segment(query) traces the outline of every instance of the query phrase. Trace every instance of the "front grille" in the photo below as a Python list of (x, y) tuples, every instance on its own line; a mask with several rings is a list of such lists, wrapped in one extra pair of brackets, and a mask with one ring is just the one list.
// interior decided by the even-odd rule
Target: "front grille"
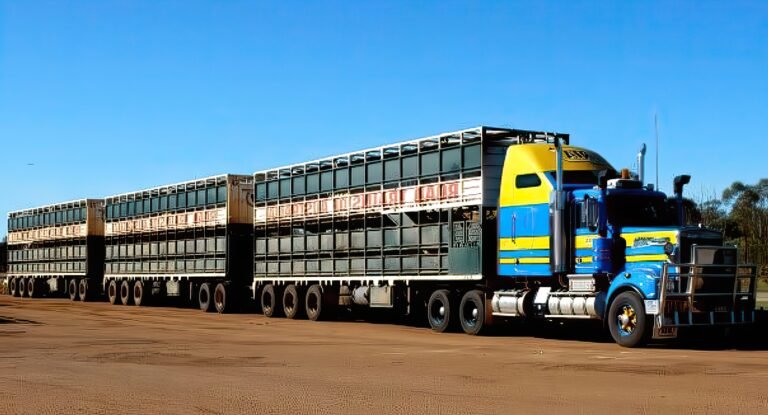
[(692, 253), (692, 249), (694, 245), (701, 246), (723, 246), (723, 239), (721, 233), (697, 228), (693, 229), (688, 229), (680, 231), (680, 238), (679, 242), (680, 250), (680, 258), (679, 263), (685, 264), (693, 262)]

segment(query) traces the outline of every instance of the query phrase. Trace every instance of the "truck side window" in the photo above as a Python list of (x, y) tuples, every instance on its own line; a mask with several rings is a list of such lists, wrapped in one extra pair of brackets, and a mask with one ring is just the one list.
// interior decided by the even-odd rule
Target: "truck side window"
[(518, 189), (534, 187), (541, 185), (541, 181), (538, 175), (534, 173), (535, 174), (529, 174), (517, 175), (515, 181), (515, 185)]

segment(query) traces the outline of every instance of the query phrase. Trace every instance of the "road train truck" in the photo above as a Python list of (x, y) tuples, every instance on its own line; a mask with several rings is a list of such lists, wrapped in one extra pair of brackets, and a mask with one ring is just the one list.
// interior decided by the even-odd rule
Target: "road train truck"
[(724, 245), (721, 233), (686, 224), (682, 193), (689, 176), (676, 177), (672, 197), (624, 171), (620, 174), (597, 152), (569, 145), (569, 135), (501, 128), (479, 127), (267, 170), (255, 173), (253, 294), (266, 316), (322, 318), (340, 308), (383, 307), (405, 315), (424, 315), (433, 330), (440, 332), (459, 326), (467, 333), (476, 335), (496, 319), (595, 319), (603, 322), (617, 343), (635, 347), (651, 338), (675, 337), (680, 327), (748, 324), (754, 320), (755, 267), (738, 264), (736, 248)]

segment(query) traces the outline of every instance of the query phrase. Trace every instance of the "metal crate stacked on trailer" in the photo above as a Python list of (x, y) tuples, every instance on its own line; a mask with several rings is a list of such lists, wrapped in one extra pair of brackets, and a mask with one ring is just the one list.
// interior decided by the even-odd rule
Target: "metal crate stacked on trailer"
[(450, 303), (446, 297), (474, 292), (474, 297), (485, 294), (487, 277), (495, 275), (495, 220), (499, 185), (506, 147), (511, 144), (532, 141), (543, 133), (499, 128), (477, 127), (255, 173), (255, 228), (254, 293), (260, 297), (265, 314), (274, 315), (281, 311), (291, 318), (303, 313), (316, 320), (323, 306), (360, 304), (375, 307), (403, 307), (404, 312), (435, 295)]
[(104, 288), (111, 303), (144, 305), (149, 299), (170, 296), (196, 300), (202, 309), (207, 311), (215, 307), (220, 312), (225, 311), (230, 292), (238, 294), (247, 289), (252, 273), (252, 207), (253, 181), (250, 175), (221, 175), (213, 177), (123, 194), (106, 198), (106, 252)]
[(8, 219), (8, 258), (9, 268), (8, 275), (9, 291), (11, 295), (32, 297), (67, 293), (72, 300), (79, 299), (85, 301), (97, 292), (103, 276), (104, 238), (103, 200), (85, 199), (18, 211), (10, 213)]

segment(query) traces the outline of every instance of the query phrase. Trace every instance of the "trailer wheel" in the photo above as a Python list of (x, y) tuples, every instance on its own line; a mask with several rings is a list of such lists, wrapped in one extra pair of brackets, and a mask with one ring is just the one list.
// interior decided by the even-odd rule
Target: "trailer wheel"
[(607, 318), (608, 327), (611, 335), (618, 344), (624, 347), (635, 347), (644, 345), (647, 342), (651, 332), (652, 319), (648, 319), (645, 311), (644, 304), (640, 297), (634, 292), (629, 291), (620, 294), (614, 299), (610, 306)]
[(213, 303), (211, 297), (211, 283), (201, 283), (198, 294), (198, 301), (200, 310), (207, 312), (211, 311)]
[(277, 302), (276, 287), (272, 284), (268, 284), (264, 286), (261, 292), (260, 301), (263, 314), (267, 317), (277, 317), (279, 313), (280, 309), (279, 305)]
[(313, 321), (317, 321), (325, 317), (324, 313), (323, 294), (321, 287), (317, 284), (316, 284), (309, 287), (306, 294), (305, 301), (305, 308), (308, 318)]
[(297, 287), (293, 284), (289, 284), (285, 289), (283, 293), (283, 308), (286, 318), (295, 319), (300, 317), (301, 307), (302, 302)]
[(110, 280), (107, 289), (107, 294), (110, 305), (115, 305), (118, 303), (119, 295), (119, 291), (118, 284), (116, 280)]
[(18, 282), (16, 278), (10, 278), (9, 281), (9, 294), (14, 297), (18, 297), (19, 295), (18, 286)]
[(25, 297), (27, 296), (27, 292), (26, 288), (27, 284), (27, 279), (25, 278), (20, 278), (18, 282), (18, 286), (19, 296), (21, 297)]
[(88, 280), (84, 278), (79, 281), (78, 289), (79, 297), (80, 301), (84, 301), (83, 302), (87, 301), (91, 299), (89, 295), (88, 296), (89, 293)]
[(146, 306), (148, 302), (148, 296), (143, 281), (138, 280), (134, 282), (133, 287), (133, 301), (134, 305), (139, 306)]
[(127, 280), (123, 280), (120, 286), (120, 300), (123, 305), (129, 305), (132, 299), (132, 295), (131, 283)]
[(444, 332), (448, 330), (451, 324), (451, 313), (450, 294), (448, 290), (442, 289), (433, 292), (428, 300), (427, 311), (428, 322), (433, 331), (440, 332)]
[(477, 335), (483, 330), (485, 321), (485, 310), (484, 293), (479, 290), (471, 290), (463, 295), (459, 308), (459, 321), (464, 332), (471, 335)]
[(74, 278), (69, 280), (68, 287), (68, 295), (71, 301), (76, 301), (78, 297), (78, 281)]
[(228, 285), (224, 283), (218, 283), (215, 288), (213, 298), (214, 305), (217, 312), (221, 314), (231, 310), (227, 308), (228, 306), (228, 296), (229, 292)]
[(26, 293), (29, 298), (33, 298), (37, 296), (38, 295), (36, 283), (36, 279), (34, 278), (28, 278), (26, 282)]

